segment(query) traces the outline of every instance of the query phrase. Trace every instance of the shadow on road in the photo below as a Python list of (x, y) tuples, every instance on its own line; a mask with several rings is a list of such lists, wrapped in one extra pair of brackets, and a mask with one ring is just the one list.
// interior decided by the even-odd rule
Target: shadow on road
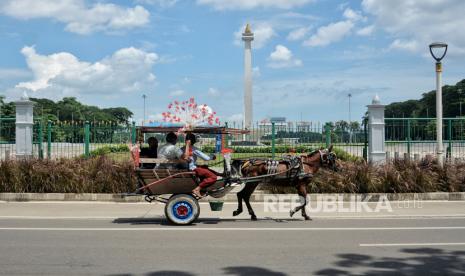
[[(270, 270), (266, 268), (257, 267), (253, 266), (238, 266), (236, 267), (227, 267), (223, 268), (223, 275), (233, 275), (242, 276), (251, 275), (272, 276), (284, 276), (288, 274), (280, 272)], [(165, 270), (163, 271), (156, 271), (147, 273), (142, 275), (151, 276), (194, 276), (200, 274), (196, 274), (189, 272), (180, 271), (172, 270)], [(135, 274), (111, 274), (107, 276), (131, 276)]]
[[(154, 217), (152, 218), (137, 218), (118, 218), (113, 220), (112, 222), (118, 224), (143, 225), (156, 225), (169, 226), (173, 226), (167, 219)], [(223, 218), (200, 218), (194, 222), (191, 226), (200, 225), (200, 224), (207, 225), (214, 225), (219, 224), (223, 222), (253, 222), (249, 219), (245, 218), (241, 219)], [(266, 217), (258, 220), (260, 222), (266, 221), (269, 222), (285, 223), (295, 221), (303, 221), (299, 219), (279, 219)]]
[(337, 268), (330, 268), (314, 272), (315, 275), (408, 275), (465, 275), (465, 251), (448, 251), (436, 248), (406, 248), (399, 251), (401, 254), (397, 257), (375, 257), (367, 255), (357, 254), (339, 254), (336, 256), (340, 259), (334, 263)]

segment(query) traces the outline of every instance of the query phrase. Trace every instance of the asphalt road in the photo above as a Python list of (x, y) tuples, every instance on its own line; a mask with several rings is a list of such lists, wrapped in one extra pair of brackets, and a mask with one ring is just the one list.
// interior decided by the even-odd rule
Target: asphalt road
[(195, 225), (184, 227), (168, 225), (161, 216), (162, 205), (110, 203), (58, 203), (54, 202), (22, 203), (12, 203), (0, 202), (0, 275), (7, 275), (162, 275), (395, 275), (465, 275), (465, 202), (423, 202), (422, 208), (407, 208), (403, 205), (397, 205), (391, 213), (343, 213), (335, 214), (313, 213), (314, 221), (303, 221), (299, 218), (289, 219), (287, 214), (281, 213), (274, 214), (266, 213), (260, 204), (253, 204), (261, 220), (253, 222), (244, 214), (237, 218), (229, 216), (235, 206), (227, 203), (223, 212), (209, 212), (207, 204), (202, 204), (202, 217)]

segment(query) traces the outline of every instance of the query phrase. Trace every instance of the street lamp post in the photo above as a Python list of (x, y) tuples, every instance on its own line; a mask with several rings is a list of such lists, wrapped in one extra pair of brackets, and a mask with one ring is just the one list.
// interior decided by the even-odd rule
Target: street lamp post
[(442, 65), (441, 60), (443, 59), (447, 52), (448, 45), (446, 43), (438, 42), (434, 42), (429, 45), (430, 52), (432, 56), (436, 61), (435, 67), (436, 69), (436, 114), (437, 142), (437, 154), (438, 164), (442, 167), (444, 162), (443, 157), (443, 127), (442, 95), (442, 79), (441, 81)]
[(146, 118), (146, 97), (148, 97), (144, 94), (142, 95), (143, 101), (143, 119), (142, 126), (144, 126)]

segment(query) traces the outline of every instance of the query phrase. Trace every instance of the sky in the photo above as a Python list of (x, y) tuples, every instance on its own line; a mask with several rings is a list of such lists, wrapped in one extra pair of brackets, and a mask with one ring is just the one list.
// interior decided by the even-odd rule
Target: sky
[(254, 121), (279, 116), (292, 120), (319, 121), (349, 120), (349, 94), (351, 94), (351, 120), (360, 120), (373, 97), (378, 94), (383, 104), (420, 98), (421, 94), (435, 89), (434, 63), (427, 46), (434, 41), (444, 41), (450, 46), (444, 61), (443, 84), (454, 84), (465, 77), (465, 39), (463, 35), (465, 0), (373, 0), (351, 1), (316, 0), (153, 0), (100, 1), (86, 0), (1, 0), (0, 5), (0, 94), (11, 100), (19, 99), (25, 92), (29, 96), (56, 100), (71, 96), (86, 104), (107, 107), (123, 106), (134, 112), (134, 120), (140, 122), (143, 117), (143, 94), (147, 95), (146, 102), (146, 120), (160, 120), (169, 103), (175, 100), (184, 101), (194, 96), (197, 102), (207, 104), (215, 110), (222, 121), (241, 121), (243, 110), (243, 45), (241, 33), (249, 22), (255, 38), (252, 43)]

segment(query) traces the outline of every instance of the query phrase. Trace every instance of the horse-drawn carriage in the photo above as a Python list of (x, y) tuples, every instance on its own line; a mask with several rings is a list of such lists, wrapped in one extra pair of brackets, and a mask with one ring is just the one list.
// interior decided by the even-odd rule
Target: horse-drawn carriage
[[(139, 148), (136, 146), (131, 149), (131, 153), (134, 163), (135, 171), (138, 181), (138, 187), (135, 193), (125, 195), (144, 195), (146, 201), (150, 202), (155, 201), (165, 203), (165, 215), (168, 220), (173, 223), (182, 225), (189, 224), (196, 220), (200, 213), (200, 208), (198, 202), (198, 198), (192, 194), (192, 190), (198, 186), (200, 179), (196, 177), (195, 173), (182, 166), (177, 166), (173, 160), (169, 160), (158, 158), (146, 158), (139, 156)], [(224, 196), (234, 188), (240, 185), (236, 182), (232, 182), (230, 175), (230, 152), (227, 150), (223, 150), (224, 158), (222, 162), (217, 162), (217, 166), (222, 163), (223, 170), (214, 171), (212, 168), (208, 168), (217, 175), (217, 181), (203, 191), (205, 194), (214, 198), (220, 198)], [(248, 131), (223, 127), (198, 127), (188, 131), (192, 133), (212, 136), (234, 134), (246, 134)], [(164, 134), (178, 131), (180, 127), (140, 127), (137, 132), (138, 140), (147, 134)], [(169, 164), (173, 166), (161, 166), (165, 164)]]
[[(261, 182), (277, 185), (292, 185), (296, 187), (298, 193), (303, 199), (302, 205), (291, 211), (291, 216), (301, 209), (304, 219), (310, 219), (305, 212), (306, 198), (307, 194), (306, 187), (312, 176), (321, 166), (329, 166), (335, 168), (335, 155), (331, 152), (332, 148), (316, 150), (307, 155), (295, 155), (291, 154), (279, 160), (273, 160), (265, 158), (236, 159), (231, 161), (231, 151), (225, 148), (223, 143), (220, 150), (224, 156), (222, 163), (223, 168), (222, 172), (209, 169), (217, 175), (217, 181), (203, 191), (206, 195), (216, 198), (221, 198), (238, 186), (243, 188), (237, 193), (238, 203), (238, 209), (233, 212), (234, 217), (242, 213), (242, 201), (244, 201), (252, 220), (257, 220), (249, 201), (250, 196)], [(197, 197), (191, 192), (199, 185), (200, 180), (192, 171), (176, 166), (159, 166), (168, 163), (172, 165), (173, 161), (156, 158), (148, 158), (138, 157), (139, 149), (136, 145), (131, 150), (139, 186), (135, 192), (127, 195), (144, 195), (147, 202), (157, 201), (165, 204), (165, 216), (170, 222), (180, 225), (192, 224), (200, 215), (200, 208)], [(246, 130), (221, 127), (198, 127), (190, 130), (191, 133), (211, 135), (248, 134)], [(143, 137), (144, 134), (164, 134), (178, 131), (179, 127), (139, 127), (138, 136)]]

